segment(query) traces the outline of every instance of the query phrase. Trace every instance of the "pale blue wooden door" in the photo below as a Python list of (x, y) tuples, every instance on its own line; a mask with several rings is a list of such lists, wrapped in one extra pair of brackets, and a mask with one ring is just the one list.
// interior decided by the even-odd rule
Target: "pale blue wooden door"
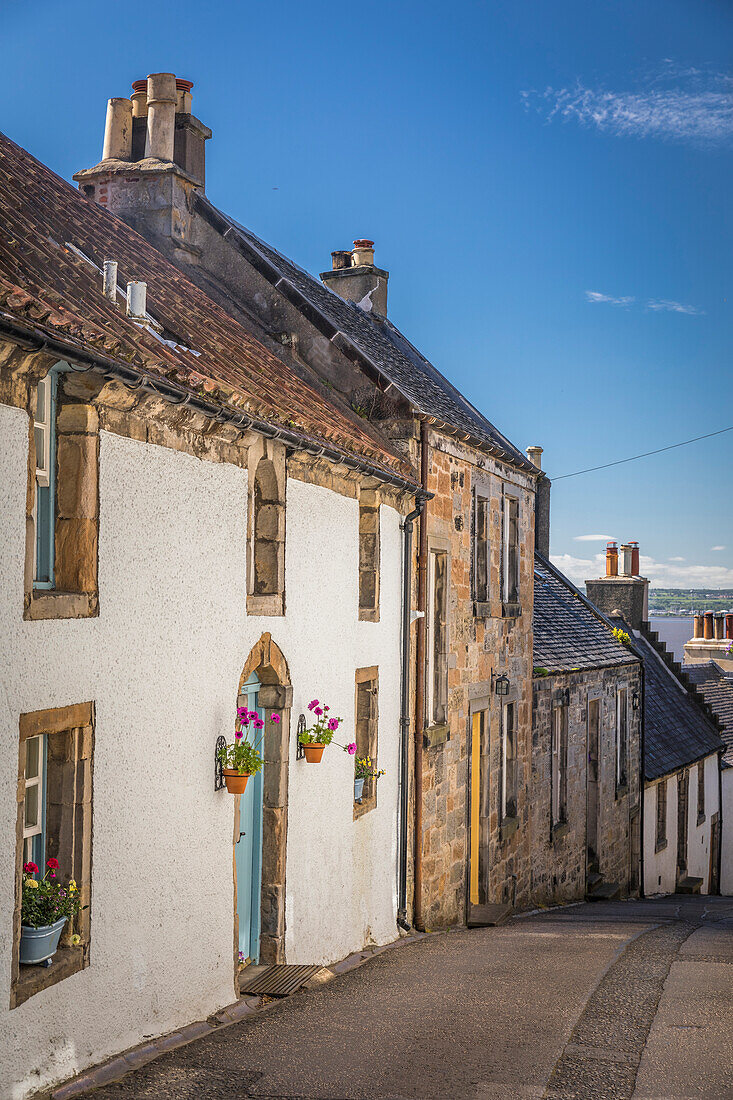
[[(237, 874), (237, 907), (239, 926), (239, 950), (244, 957), (256, 963), (259, 959), (262, 850), (262, 806), (263, 772), (249, 778), (245, 792), (240, 798), (240, 836), (235, 846), (235, 854)], [(242, 689), (238, 705), (247, 706), (250, 711), (257, 710), (260, 718), (264, 720), (264, 713), (257, 705), (257, 693), (261, 682), (254, 673)], [(258, 731), (251, 731), (250, 737), (259, 740)]]

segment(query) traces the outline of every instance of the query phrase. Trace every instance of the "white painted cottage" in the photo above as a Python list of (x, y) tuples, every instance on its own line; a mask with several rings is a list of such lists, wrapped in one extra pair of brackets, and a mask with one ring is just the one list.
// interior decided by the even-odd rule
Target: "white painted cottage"
[[(369, 943), (395, 939), (397, 910), (403, 519), (421, 495), (408, 464), (374, 427), (299, 377), (286, 349), (276, 356), (129, 228), (2, 136), (0, 143), (0, 619), (3, 654), (0, 678), (0, 1094), (17, 1100), (128, 1047), (216, 1011), (236, 998), (238, 951), (251, 960), (327, 963)], [(41, 867), (50, 856), (80, 885), (82, 913), (48, 968), (19, 965), (21, 866), (31, 858)], [(240, 799), (218, 788), (214, 752), (219, 736), (232, 737), (238, 700), (259, 711), (265, 723), (264, 769)], [(315, 696), (344, 720), (335, 740), (358, 743), (387, 773), (354, 803), (354, 759), (332, 744), (318, 766), (297, 757), (296, 727)], [(147, 303), (121, 293), (114, 280), (147, 283)]]

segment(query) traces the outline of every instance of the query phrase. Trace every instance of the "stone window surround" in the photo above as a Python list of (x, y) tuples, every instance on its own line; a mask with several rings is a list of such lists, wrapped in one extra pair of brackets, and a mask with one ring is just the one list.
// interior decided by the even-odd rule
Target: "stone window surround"
[[(433, 723), (428, 720), (431, 695), (429, 684), (429, 650), (431, 643), (431, 633), (428, 608), (426, 608), (426, 637), (425, 656), (426, 660), (425, 679), (425, 698), (424, 743), (426, 748), (433, 748), (441, 746), (450, 739), (450, 717), (448, 711), (448, 697), (447, 686), (448, 660), (451, 650), (451, 636), (450, 593), (452, 558), (452, 544), (449, 538), (429, 533), (427, 551), (428, 585), (429, 587), (429, 565), (431, 552), (445, 552), (446, 559), (446, 718), (444, 723)], [(427, 594), (429, 605), (430, 597), (429, 590)]]
[(36, 620), (93, 617), (99, 614), (98, 592), (99, 458), (99, 419), (95, 406), (63, 401), (63, 371), (60, 378), (55, 432), (56, 440), (55, 588), (51, 589), (34, 589), (33, 566), (36, 534), (34, 517), (36, 489), (36, 465), (34, 419), (37, 392), (35, 384), (28, 387), (29, 436), (28, 471), (26, 501), (26, 545), (24, 571), (24, 620)]
[[(356, 736), (360, 719), (359, 712), (359, 686), (368, 683), (372, 683), (374, 696), (373, 703), (374, 708), (370, 716), (369, 747), (368, 755), (371, 756), (375, 769), (378, 767), (378, 747), (379, 713), (378, 697), (379, 683), (379, 672), (378, 665), (355, 669), (354, 731)], [(354, 802), (353, 818), (356, 820), (377, 807), (377, 794), (378, 780), (374, 779), (370, 785), (368, 779), (365, 784), (365, 794), (361, 804)], [(357, 755), (361, 751), (357, 748)]]
[[(518, 766), (519, 759), (518, 748), (518, 734), (519, 730), (518, 719), (520, 699), (520, 693), (518, 687), (510, 681), (510, 688), (507, 696), (497, 696), (499, 707), (499, 715), (498, 726), (500, 742), (499, 749), (498, 792), (498, 818), (500, 829), (500, 838), (502, 842), (511, 838), (517, 831), (519, 827), (519, 785), (517, 780), (516, 797), (517, 801), (516, 814), (512, 816), (502, 816), (502, 802), (504, 762), (504, 706), (510, 703), (514, 705), (515, 763), (515, 770)], [(494, 670), (494, 678), (502, 673)]]
[[(248, 449), (247, 466), (248, 472), (247, 541), (247, 588), (246, 609), (248, 615), (285, 616), (285, 548), (287, 467), (285, 446), (281, 442), (257, 436)], [(257, 545), (255, 529), (258, 518), (255, 514), (255, 489), (257, 482), (257, 469), (262, 459), (272, 461), (277, 486), (279, 510), (274, 515), (272, 537), (266, 540), (276, 547), (276, 589), (274, 593), (260, 594), (255, 591), (255, 557)]]
[[(629, 725), (629, 685), (627, 681), (621, 682), (616, 681), (614, 696), (614, 770), (615, 797), (618, 801), (629, 793), (628, 779)], [(625, 756), (623, 772), (620, 766), (621, 762), (620, 755), (621, 746), (620, 741), (621, 729), (619, 703), (622, 691), (625, 695)]]
[(698, 827), (706, 820), (705, 799), (705, 762), (704, 758), (697, 762), (697, 818), (696, 823)]
[[(522, 615), (521, 598), (521, 494), (519, 488), (511, 485), (512, 491), (508, 491), (508, 483), (502, 481), (501, 492), (501, 532), (500, 577), (502, 612), (504, 618), (518, 618)], [(517, 601), (508, 601), (505, 596), (506, 582), (508, 571), (507, 546), (507, 527), (508, 517), (507, 500), (516, 501), (517, 507), (517, 544), (516, 548), (517, 564)]]
[[(474, 602), (474, 617), (479, 618), (487, 618), (491, 616), (491, 504), (492, 496), (491, 492), (492, 482), (489, 474), (477, 470), (473, 472), (472, 483), (471, 549), (471, 591)], [(477, 592), (477, 553), (478, 549), (477, 528), (477, 517), (478, 497), (487, 501), (487, 529), (486, 536), (487, 558), (487, 590), (485, 594)], [(485, 595), (486, 599), (479, 599), (479, 595)]]
[[(23, 713), (19, 716), (19, 739), (16, 841), (16, 895), (13, 919), (13, 939), (10, 1008), (16, 1008), (32, 996), (89, 966), (92, 851), (92, 808), (94, 717), (94, 703), (88, 702), (59, 708)], [(69, 877), (75, 877), (79, 886), (81, 910), (75, 921), (76, 930), (81, 936), (81, 945), (73, 948), (70, 943), (71, 928), (67, 921), (51, 967), (20, 967), (19, 956), (23, 867), (23, 835), (25, 778), (25, 741), (40, 735), (66, 739), (67, 743), (59, 747), (61, 794), (72, 796), (58, 805), (67, 810), (60, 825), (64, 834), (58, 842), (72, 845), (70, 855), (59, 849), (63, 875), (65, 858), (71, 858), (72, 866)]]
[[(567, 813), (567, 783), (569, 724), (569, 701), (566, 695), (566, 689), (562, 689), (553, 700), (551, 711), (551, 823), (553, 838), (557, 837), (562, 830), (566, 830), (569, 823)], [(560, 732), (565, 734), (558, 747), (558, 752), (561, 757), (558, 761), (556, 776), (555, 761), (555, 744), (556, 724), (559, 715), (564, 725)], [(557, 818), (555, 816), (555, 805), (556, 781), (560, 783)]]
[[(656, 814), (655, 833), (655, 852), (659, 852), (668, 846), (667, 827), (667, 777), (663, 777), (656, 785), (656, 805), (655, 810)], [(663, 834), (660, 828), (661, 824), (663, 827)], [(664, 810), (663, 814), (661, 813), (662, 805)]]
[(359, 494), (359, 621), (380, 622), (380, 575), (381, 553), (381, 496), (378, 490), (361, 488)]

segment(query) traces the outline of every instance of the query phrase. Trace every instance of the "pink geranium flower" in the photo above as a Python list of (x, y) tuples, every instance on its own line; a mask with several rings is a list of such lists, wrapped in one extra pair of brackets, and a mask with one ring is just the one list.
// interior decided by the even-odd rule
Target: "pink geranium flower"
[(337, 730), (338, 726), (338, 719), (333, 718), (328, 720), (328, 726), (329, 730), (333, 731)]
[(308, 705), (308, 709), (312, 711), (317, 707), (319, 702), (317, 699), (313, 699)]
[(272, 715), (271, 716), (271, 721), (276, 724), (280, 722), (280, 715), (278, 714), (274, 714)]
[(349, 743), (347, 747), (347, 751), (349, 755), (356, 755), (357, 747), (356, 743)]
[(39, 869), (36, 863), (30, 861), (25, 863), (23, 869), (25, 873), (37, 873)]
[(59, 862), (56, 858), (51, 857), (47, 861), (47, 867), (53, 870), (58, 869), (60, 865)]
[(317, 707), (314, 709), (314, 713), (319, 717), (323, 715), (323, 710), (321, 707)]

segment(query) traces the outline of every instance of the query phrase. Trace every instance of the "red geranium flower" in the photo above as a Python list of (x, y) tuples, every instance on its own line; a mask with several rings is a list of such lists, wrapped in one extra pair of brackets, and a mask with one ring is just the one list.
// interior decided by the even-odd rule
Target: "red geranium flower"
[(47, 862), (47, 867), (53, 870), (59, 869), (60, 865), (58, 860), (52, 857)]
[(37, 873), (39, 869), (37, 865), (33, 862), (28, 862), (24, 864), (23, 869), (25, 873)]

